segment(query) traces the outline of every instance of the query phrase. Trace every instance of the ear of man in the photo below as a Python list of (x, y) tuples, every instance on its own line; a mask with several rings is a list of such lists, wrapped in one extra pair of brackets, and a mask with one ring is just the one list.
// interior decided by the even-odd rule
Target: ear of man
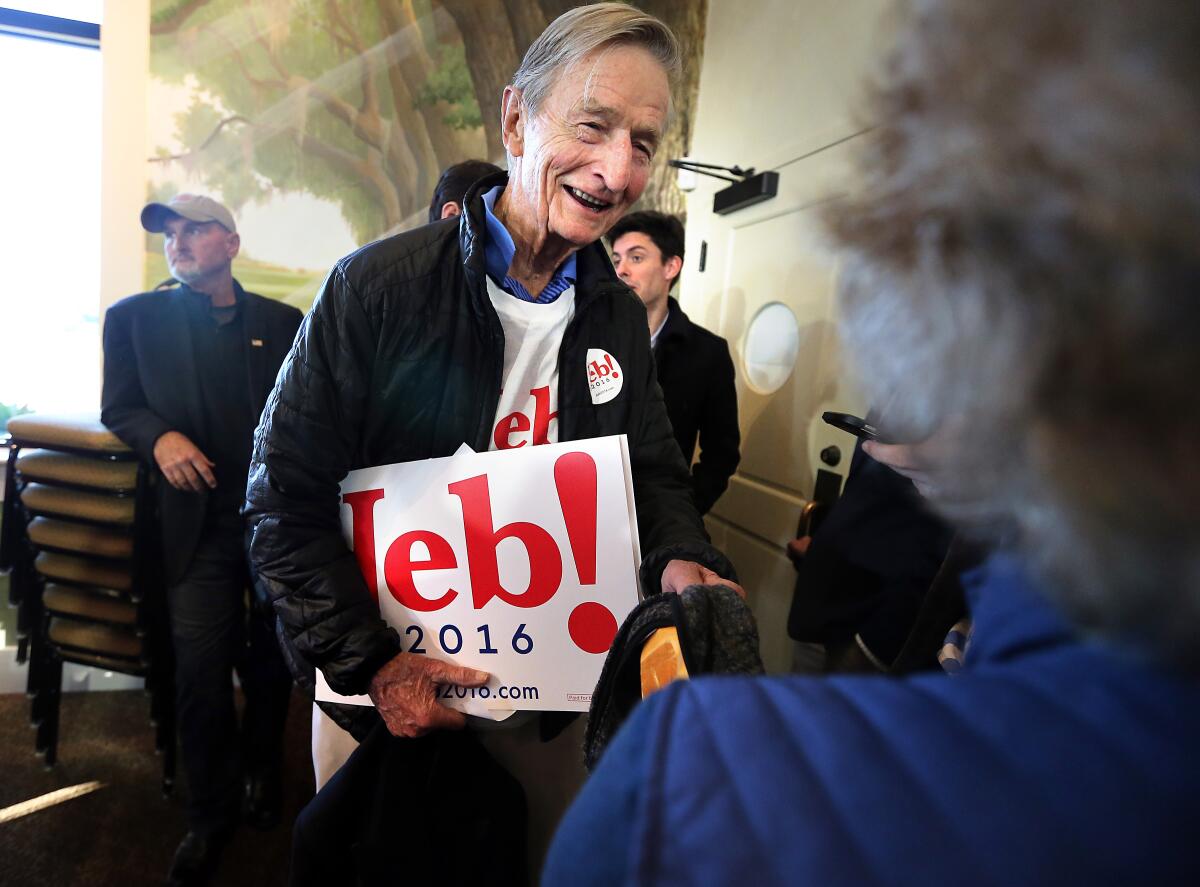
[(502, 141), (509, 154), (515, 158), (523, 155), (523, 132), (527, 115), (522, 99), (521, 91), (512, 85), (505, 87), (502, 99)]
[(669, 285), (673, 285), (677, 280), (681, 272), (683, 264), (682, 258), (678, 256), (670, 256), (664, 263), (664, 268), (667, 280)]

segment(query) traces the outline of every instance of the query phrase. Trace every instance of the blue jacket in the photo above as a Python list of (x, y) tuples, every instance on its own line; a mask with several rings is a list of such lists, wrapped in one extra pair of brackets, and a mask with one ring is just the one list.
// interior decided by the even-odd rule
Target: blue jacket
[(669, 688), (639, 706), (564, 819), (547, 858), (543, 884), (688, 884), (901, 885), (929, 884), (1010, 885), (1200, 884), (1200, 680), (1162, 670), (1076, 637), (1009, 559), (996, 558), (967, 581), (975, 628), (964, 670), (959, 676), (703, 679)]

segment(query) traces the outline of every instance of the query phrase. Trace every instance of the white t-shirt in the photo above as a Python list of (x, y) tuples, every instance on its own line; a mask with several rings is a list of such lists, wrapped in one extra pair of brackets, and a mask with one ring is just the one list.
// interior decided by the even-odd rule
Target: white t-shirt
[(554, 302), (543, 304), (527, 302), (504, 291), (488, 277), (487, 291), (503, 328), (505, 343), (502, 388), (489, 446), (492, 450), (558, 442), (557, 403), (559, 371), (558, 362), (562, 337), (574, 314), (574, 287), (567, 287)]

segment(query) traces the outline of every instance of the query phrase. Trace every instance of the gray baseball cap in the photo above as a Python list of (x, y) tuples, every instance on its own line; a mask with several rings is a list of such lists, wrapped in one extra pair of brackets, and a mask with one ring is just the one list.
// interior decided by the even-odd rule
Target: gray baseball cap
[(227, 208), (218, 202), (206, 196), (183, 193), (175, 195), (165, 203), (152, 202), (143, 208), (140, 218), (143, 228), (150, 233), (160, 233), (164, 231), (166, 221), (172, 214), (196, 222), (217, 222), (232, 233), (236, 233), (236, 226), (233, 216)]

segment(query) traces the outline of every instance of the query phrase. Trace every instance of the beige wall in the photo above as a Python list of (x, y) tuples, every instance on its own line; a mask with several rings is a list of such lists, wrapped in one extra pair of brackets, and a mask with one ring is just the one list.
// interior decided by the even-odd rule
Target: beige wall
[(146, 135), (150, 0), (108, 0), (101, 29), (103, 88), (101, 219), (101, 257), (100, 314), (122, 297), (142, 290), (144, 245), (143, 233), (137, 220), (146, 195)]
[[(682, 305), (692, 318), (728, 338), (737, 369), (743, 460), (730, 488), (707, 520), (715, 541), (734, 559), (758, 618), (765, 661), (770, 671), (787, 670), (792, 655), (785, 624), (796, 575), (782, 548), (794, 535), (801, 509), (811, 494), (821, 448), (838, 445), (843, 459), (835, 470), (845, 475), (854, 439), (823, 424), (818, 417), (827, 408), (860, 413), (864, 407), (839, 363), (831, 294), (836, 267), (822, 244), (816, 218), (817, 208), (846, 188), (846, 161), (862, 128), (854, 113), (862, 76), (871, 59), (876, 26), (886, 0), (711, 0), (691, 157), (702, 162), (779, 170), (779, 196), (723, 217), (712, 213), (712, 195), (726, 184), (703, 178), (688, 200), (687, 257), (680, 290)], [(780, 301), (793, 311), (799, 328), (799, 352), (788, 381), (774, 394), (757, 393), (746, 384), (743, 359), (746, 330), (759, 308)], [(701, 241), (707, 241), (707, 268), (702, 274), (698, 267)]]

